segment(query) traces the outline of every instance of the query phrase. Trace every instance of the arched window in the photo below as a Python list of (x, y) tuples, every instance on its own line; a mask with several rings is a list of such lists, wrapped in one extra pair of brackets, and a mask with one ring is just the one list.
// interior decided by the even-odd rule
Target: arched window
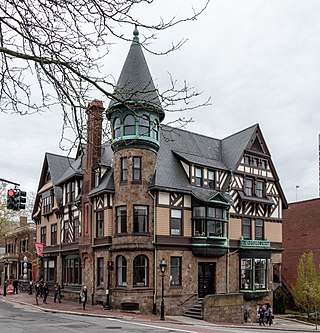
[(115, 118), (113, 125), (114, 134), (114, 138), (116, 138), (120, 136), (121, 134), (121, 123), (119, 118)]
[(117, 268), (116, 266), (117, 272), (116, 270), (117, 276), (117, 286), (120, 287), (126, 287), (127, 285), (127, 262), (125, 258), (125, 257), (120, 255), (117, 259)]
[(136, 287), (146, 287), (148, 284), (148, 258), (143, 255), (139, 255), (134, 258), (133, 265), (133, 286)]
[(152, 138), (153, 138), (158, 141), (159, 139), (159, 125), (157, 120), (155, 120), (152, 125)]
[(143, 136), (150, 136), (150, 122), (149, 117), (144, 115), (143, 117), (140, 117), (139, 122), (140, 135)]
[(124, 135), (135, 135), (135, 119), (133, 115), (127, 115), (124, 120)]

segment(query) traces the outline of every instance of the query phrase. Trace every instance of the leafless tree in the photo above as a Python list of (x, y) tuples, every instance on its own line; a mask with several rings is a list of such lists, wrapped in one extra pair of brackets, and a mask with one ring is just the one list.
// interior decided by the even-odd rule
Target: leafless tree
[[(0, 54), (1, 58), (0, 87), (0, 111), (27, 114), (46, 111), (53, 108), (62, 108), (65, 132), (70, 129), (76, 133), (77, 141), (72, 140), (77, 146), (83, 137), (82, 130), (84, 128), (83, 109), (94, 96), (95, 91), (108, 98), (113, 98), (114, 81), (110, 76), (102, 75), (102, 61), (116, 39), (130, 41), (133, 35), (123, 35), (124, 27), (137, 25), (145, 33), (140, 39), (141, 44), (147, 51), (157, 54), (164, 54), (174, 51), (182, 46), (186, 40), (180, 40), (161, 53), (150, 50), (150, 42), (155, 38), (157, 33), (183, 22), (195, 20), (207, 7), (211, 0), (202, 0), (202, 7), (197, 10), (192, 9), (190, 17), (179, 18), (173, 17), (167, 21), (160, 18), (157, 24), (150, 25), (137, 18), (133, 14), (139, 6), (150, 6), (151, 11), (154, 0), (71, 0), (0, 0)], [(173, 106), (178, 105), (177, 110), (192, 109), (209, 102), (189, 103), (200, 94), (184, 82), (178, 87), (177, 82), (171, 78), (171, 87), (159, 94), (164, 108), (174, 110)]]

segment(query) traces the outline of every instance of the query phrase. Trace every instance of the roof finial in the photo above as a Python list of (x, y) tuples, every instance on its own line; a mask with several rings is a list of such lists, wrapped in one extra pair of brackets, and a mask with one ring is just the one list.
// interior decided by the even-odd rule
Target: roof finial
[(137, 24), (135, 24), (135, 28), (133, 33), (134, 37), (133, 38), (133, 42), (139, 43), (139, 39), (138, 35), (139, 37), (139, 32), (137, 26)]

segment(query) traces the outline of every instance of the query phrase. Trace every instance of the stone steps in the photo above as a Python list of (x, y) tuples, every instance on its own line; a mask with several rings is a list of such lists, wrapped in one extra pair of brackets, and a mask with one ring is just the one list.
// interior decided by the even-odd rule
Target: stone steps
[(188, 310), (182, 315), (184, 316), (196, 319), (203, 320), (202, 307), (202, 299), (198, 299), (198, 303), (194, 305)]

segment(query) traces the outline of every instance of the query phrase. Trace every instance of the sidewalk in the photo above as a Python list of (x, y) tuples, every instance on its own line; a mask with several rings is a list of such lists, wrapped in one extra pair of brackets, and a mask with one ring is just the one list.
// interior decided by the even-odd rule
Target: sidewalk
[[(64, 300), (60, 303), (54, 303), (52, 295), (47, 298), (47, 304), (43, 303), (42, 298), (38, 298), (38, 306), (36, 303), (35, 295), (29, 295), (26, 293), (20, 293), (16, 295), (8, 295), (1, 298), (9, 302), (15, 302), (37, 308), (42, 311), (60, 313), (58, 312), (78, 315), (97, 316), (127, 320), (155, 322), (160, 322), (160, 315), (142, 314), (134, 312), (128, 312), (116, 310), (106, 310), (100, 305), (96, 305), (86, 304), (86, 310), (82, 310), (82, 304), (72, 301), (68, 301)], [(191, 325), (196, 326), (200, 325), (220, 327), (239, 327), (251, 329), (259, 327), (257, 323), (236, 324), (226, 323), (213, 323), (182, 316), (166, 316), (164, 321), (173, 323)], [(305, 323), (291, 320), (284, 316), (275, 316), (274, 323), (271, 327), (274, 330), (280, 330), (302, 332), (314, 332), (316, 327)], [(267, 325), (265, 329), (269, 329)]]

